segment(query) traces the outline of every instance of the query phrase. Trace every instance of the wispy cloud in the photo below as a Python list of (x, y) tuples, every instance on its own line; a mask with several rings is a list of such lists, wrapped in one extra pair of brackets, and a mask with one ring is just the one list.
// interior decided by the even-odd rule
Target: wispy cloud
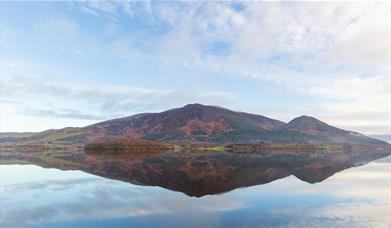
[[(55, 62), (57, 67), (62, 64), (72, 68), (76, 61), (80, 69), (90, 69), (91, 75), (99, 71), (114, 71), (123, 67), (119, 75), (130, 78), (141, 72), (144, 79), (137, 83), (144, 89), (153, 89), (148, 92), (133, 91), (137, 86), (130, 84), (124, 86), (131, 90), (118, 95), (115, 88), (100, 87), (93, 82), (87, 87), (85, 81), (62, 86), (51, 83), (45, 95), (68, 102), (57, 102), (56, 112), (52, 116), (65, 116), (69, 100), (96, 94), (95, 98), (81, 98), (79, 103), (85, 105), (74, 110), (82, 118), (85, 114), (97, 117), (103, 109), (115, 116), (125, 114), (125, 110), (140, 111), (150, 111), (164, 109), (183, 103), (211, 101), (220, 102), (232, 101), (232, 94), (246, 93), (245, 82), (234, 86), (223, 83), (215, 86), (215, 90), (229, 94), (222, 96), (210, 95), (208, 100), (205, 95), (211, 88), (187, 93), (175, 86), (160, 86), (168, 75), (182, 75), (183, 80), (195, 74), (203, 79), (196, 82), (210, 84), (217, 78), (246, 82), (250, 81), (260, 86), (269, 85), (271, 91), (286, 90), (297, 95), (285, 101), (265, 97), (258, 91), (259, 96), (250, 101), (237, 100), (237, 102), (250, 103), (254, 106), (259, 104), (259, 100), (281, 104), (278, 108), (287, 110), (276, 114), (287, 121), (297, 115), (289, 110), (295, 108), (324, 120), (342, 127), (358, 124), (362, 126), (383, 126), (377, 130), (382, 134), (390, 122), (386, 116), (391, 112), (390, 99), (390, 53), (390, 2), (231, 2), (178, 2), (128, 1), (83, 1), (69, 3), (71, 12), (53, 9), (55, 17), (34, 21), (31, 28), (18, 29), (11, 38), (12, 30), (6, 27), (2, 46), (17, 43), (13, 49), (7, 48), (3, 53), (2, 61), (10, 62), (19, 60), (11, 58), (15, 51), (35, 49), (46, 53), (46, 59), (29, 59), (32, 65), (39, 61)], [(60, 77), (72, 77), (68, 69), (55, 70), (31, 68), (16, 72), (16, 76), (34, 72), (38, 75), (49, 72)], [(315, 100), (314, 104), (301, 107), (288, 107), (291, 102), (306, 97)], [(368, 113), (378, 113), (379, 120), (370, 120)], [(2, 75), (9, 78), (9, 70), (2, 69)], [(18, 100), (27, 104), (28, 99), (23, 98)], [(74, 62), (62, 63), (74, 58)], [(33, 94), (33, 89), (24, 88)], [(23, 110), (34, 110), (26, 106)], [(14, 96), (10, 91), (8, 99)], [(149, 82), (158, 79), (154, 84)]]
[(175, 90), (170, 90), (142, 87), (120, 86), (92, 86), (60, 83), (51, 77), (47, 78), (27, 77), (18, 77), (3, 82), (2, 85), (5, 92), (1, 102), (12, 105), (15, 109), (17, 113), (36, 116), (43, 116), (55, 118), (62, 118), (95, 120), (99, 120), (130, 115), (141, 112), (152, 111), (161, 111), (168, 107), (174, 107), (186, 104), (190, 102), (196, 102), (213, 104), (214, 103), (228, 103), (234, 100), (235, 96), (226, 92), (193, 91)]

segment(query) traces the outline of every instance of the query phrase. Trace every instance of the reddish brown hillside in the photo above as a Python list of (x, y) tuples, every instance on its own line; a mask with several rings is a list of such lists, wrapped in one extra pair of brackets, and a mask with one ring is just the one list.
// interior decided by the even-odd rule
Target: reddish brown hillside
[(0, 137), (0, 142), (15, 143), (28, 143), (35, 142), (49, 144), (68, 144), (73, 145), (84, 144), (98, 140), (104, 140), (120, 138), (127, 138), (144, 139), (165, 142), (178, 142), (229, 143), (271, 143), (284, 144), (307, 143), (336, 144), (362, 144), (374, 146), (388, 144), (379, 140), (367, 137), (359, 133), (348, 131), (331, 126), (312, 117), (302, 116), (294, 119), (287, 124), (283, 122), (258, 115), (233, 111), (220, 107), (197, 104), (192, 104), (158, 113), (145, 113), (107, 121), (80, 128), (67, 128), (56, 130), (50, 130), (24, 137)]

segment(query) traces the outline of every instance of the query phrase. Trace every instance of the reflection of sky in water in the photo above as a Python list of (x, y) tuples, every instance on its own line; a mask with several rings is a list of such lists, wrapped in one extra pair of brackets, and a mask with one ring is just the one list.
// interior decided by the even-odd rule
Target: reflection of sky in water
[(132, 226), (191, 226), (252, 226), (256, 225), (273, 226), (339, 226), (375, 226), (388, 227), (390, 223), (391, 198), (390, 193), (390, 162), (373, 162), (363, 166), (349, 169), (338, 173), (321, 183), (311, 184), (300, 181), (292, 176), (263, 185), (240, 189), (220, 195), (212, 195), (199, 198), (188, 197), (182, 193), (175, 192), (156, 187), (145, 187), (103, 178), (78, 171), (62, 171), (55, 169), (47, 169), (32, 165), (1, 165), (1, 173), (1, 227), (6, 226), (30, 225), (52, 227), (53, 225), (66, 227), (85, 226)]

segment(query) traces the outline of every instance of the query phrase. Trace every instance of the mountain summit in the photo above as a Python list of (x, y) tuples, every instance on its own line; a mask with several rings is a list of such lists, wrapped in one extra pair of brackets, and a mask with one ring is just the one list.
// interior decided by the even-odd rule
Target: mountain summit
[(103, 128), (106, 135), (115, 137), (120, 136), (142, 138), (161, 141), (196, 141), (213, 142), (236, 141), (235, 138), (242, 137), (246, 134), (249, 139), (249, 134), (253, 135), (270, 130), (280, 128), (286, 124), (283, 122), (258, 115), (236, 112), (220, 107), (197, 104), (190, 104), (181, 108), (177, 108), (159, 113), (154, 113), (127, 117), (122, 119), (118, 119), (95, 124), (86, 128), (92, 132), (102, 131)]
[(259, 115), (234, 111), (219, 107), (199, 104), (190, 104), (183, 107), (173, 109), (158, 113), (145, 113), (106, 121), (80, 128), (67, 128), (56, 130), (50, 130), (34, 134), (30, 136), (17, 138), (5, 137), (1, 138), (0, 142), (19, 141), (30, 141), (51, 143), (82, 144), (97, 140), (119, 138), (137, 138), (153, 140), (164, 142), (196, 142), (219, 143), (345, 143), (373, 145), (385, 145), (383, 141), (367, 137), (361, 134), (337, 128), (329, 125), (312, 117), (306, 116), (298, 117), (287, 123)]

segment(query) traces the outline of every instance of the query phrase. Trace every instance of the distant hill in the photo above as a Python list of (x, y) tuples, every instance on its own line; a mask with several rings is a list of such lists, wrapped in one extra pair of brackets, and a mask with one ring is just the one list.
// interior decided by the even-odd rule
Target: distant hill
[(391, 134), (386, 135), (388, 134), (386, 134), (382, 135), (378, 134), (376, 135), (369, 135), (370, 137), (381, 140), (386, 142), (391, 143)]
[(387, 143), (377, 139), (370, 138), (359, 133), (344, 130), (329, 125), (312, 117), (302, 116), (294, 119), (288, 123), (273, 119), (264, 116), (240, 112), (236, 112), (220, 107), (197, 104), (190, 104), (183, 107), (157, 113), (145, 113), (106, 121), (80, 128), (67, 128), (55, 130), (49, 130), (22, 137), (0, 137), (0, 142), (16, 143), (21, 142), (43, 142), (51, 144), (84, 144), (97, 140), (119, 138), (130, 138), (154, 140), (164, 142), (183, 142), (224, 143), (344, 143), (374, 145), (386, 145)]
[(35, 133), (36, 132), (0, 132), (0, 138), (7, 137), (22, 137), (29, 136)]

